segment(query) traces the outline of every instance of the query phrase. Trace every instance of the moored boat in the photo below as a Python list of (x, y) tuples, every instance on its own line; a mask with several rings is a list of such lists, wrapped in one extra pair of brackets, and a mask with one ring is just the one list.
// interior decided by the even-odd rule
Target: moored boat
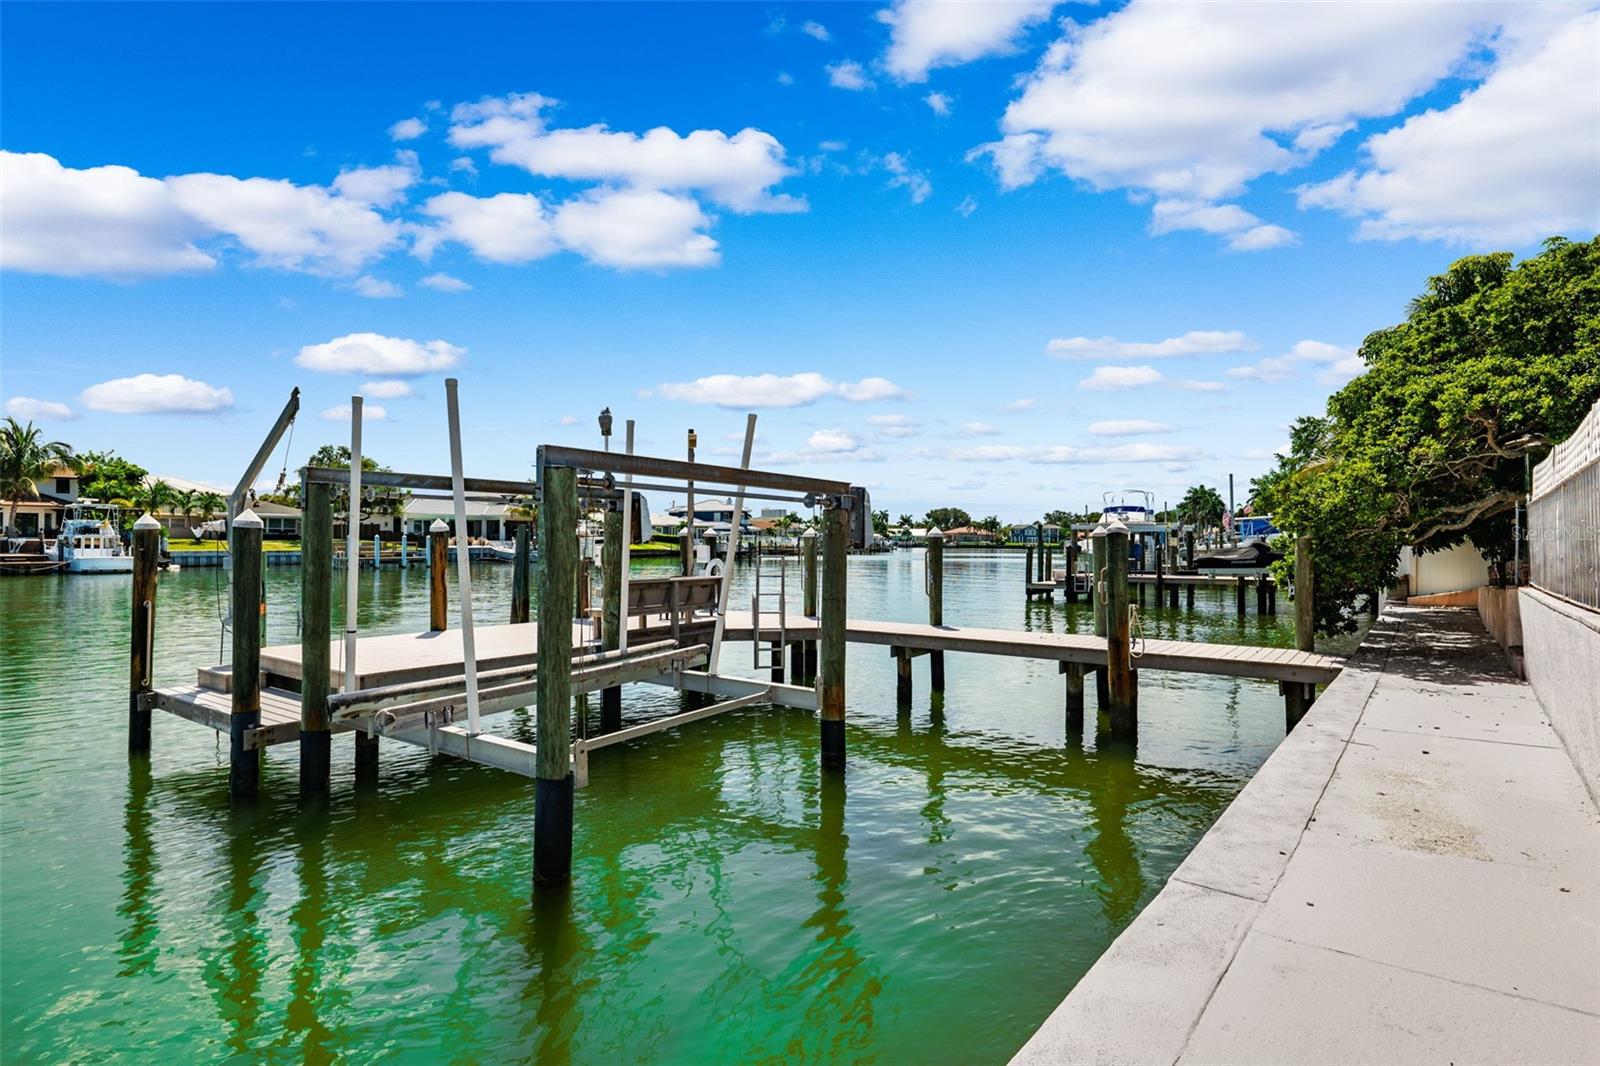
[(123, 542), (114, 520), (120, 508), (90, 500), (82, 500), (68, 508), (55, 543), (55, 559), (64, 564), (68, 573), (131, 573), (133, 569), (132, 555)]

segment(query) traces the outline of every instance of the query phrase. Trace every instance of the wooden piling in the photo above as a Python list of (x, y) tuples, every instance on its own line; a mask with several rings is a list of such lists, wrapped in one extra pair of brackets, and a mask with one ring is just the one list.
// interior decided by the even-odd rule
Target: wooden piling
[[(943, 626), (942, 597), (944, 535), (935, 528), (927, 537), (925, 559), (929, 625)], [(929, 653), (931, 691), (942, 693), (945, 687), (944, 655), (943, 651), (933, 651)]]
[[(616, 651), (620, 646), (621, 622), (621, 570), (623, 551), (623, 517), (619, 509), (608, 508), (604, 516), (601, 566), (602, 570), (602, 651)], [(601, 702), (600, 729), (602, 733), (614, 732), (622, 727), (621, 686), (602, 689)]]
[(1237, 616), (1242, 619), (1246, 614), (1246, 601), (1247, 597), (1246, 588), (1246, 580), (1245, 576), (1241, 574), (1236, 578), (1236, 604)]
[[(1194, 569), (1195, 551), (1195, 532), (1191, 529), (1184, 532), (1184, 545), (1185, 565), (1187, 569)], [(1192, 599), (1190, 604), (1192, 607)]]
[[(1155, 546), (1153, 553), (1153, 558), (1155, 574), (1155, 604), (1158, 608), (1163, 604), (1167, 587), (1164, 553), (1158, 542), (1152, 537), (1152, 542)], [(1140, 604), (1144, 604), (1143, 591), (1143, 586), (1141, 586)]]
[[(430, 631), (439, 632), (446, 630), (448, 609), (446, 573), (449, 548), (449, 527), (441, 520), (436, 519), (429, 527), (430, 571)], [(467, 550), (464, 545), (457, 550)]]
[(1043, 570), (1044, 566), (1044, 555), (1043, 526), (1042, 521), (1036, 521), (1034, 529), (1035, 534), (1034, 541), (1034, 546), (1037, 550), (1038, 569), (1034, 571), (1034, 580), (1042, 581), (1046, 579), (1046, 575)]
[[(1178, 546), (1176, 540), (1169, 537), (1166, 552), (1167, 566), (1168, 572), (1175, 575), (1179, 571), (1178, 560)], [(1169, 597), (1167, 606), (1175, 610), (1179, 605), (1178, 600), (1179, 592), (1177, 583), (1169, 583), (1168, 593)]]
[(1255, 580), (1256, 610), (1258, 617), (1265, 617), (1268, 613), (1268, 592), (1269, 582), (1265, 574), (1257, 576)]
[(515, 532), (513, 572), (510, 613), (510, 624), (522, 624), (530, 621), (530, 589), (529, 528), (527, 523), (519, 523)]
[(159, 522), (147, 512), (135, 522), (132, 535), (133, 571), (131, 605), (128, 746), (129, 753), (149, 752), (151, 746), (151, 712), (149, 701), (153, 686), (153, 656), (161, 529)]
[(565, 884), (570, 878), (572, 852), (574, 779), (571, 769), (571, 685), (572, 617), (575, 609), (573, 578), (576, 567), (576, 541), (573, 535), (577, 522), (576, 473), (571, 467), (547, 466), (543, 468), (539, 514), (539, 551), (543, 573), (539, 588), (539, 618), (547, 622), (538, 631), (536, 774), (533, 887)]
[(1033, 598), (1032, 585), (1035, 571), (1034, 560), (1034, 547), (1030, 545), (1025, 548), (1025, 599), (1031, 600)]
[(1125, 526), (1119, 521), (1107, 528), (1105, 534), (1107, 561), (1105, 607), (1107, 648), (1106, 667), (1108, 698), (1107, 714), (1110, 734), (1116, 739), (1133, 740), (1137, 733), (1137, 697), (1131, 657), (1128, 582), (1128, 533)]
[(330, 661), (333, 528), (332, 485), (302, 480), (303, 513), (301, 543), (301, 666), (301, 717), (299, 747), (299, 788), (302, 796), (329, 792), (331, 773), (331, 725), (327, 702), (331, 684)]
[(901, 707), (909, 707), (912, 701), (913, 692), (912, 683), (912, 662), (913, 658), (910, 648), (891, 648), (891, 653), (896, 661), (896, 689), (897, 705)]
[(260, 725), (260, 659), (261, 637), (258, 619), (262, 600), (261, 589), (263, 522), (248, 508), (232, 522), (232, 611), (234, 622), (232, 628), (230, 747), (229, 795), (235, 799), (256, 797), (259, 787), (261, 749), (245, 747), (247, 733)]
[[(1105, 614), (1105, 593), (1102, 587), (1105, 577), (1107, 550), (1103, 527), (1090, 534), (1092, 572), (1091, 577), (1093, 616), (1093, 629), (1096, 636), (1105, 637), (1107, 632)], [(1106, 671), (1102, 668), (1096, 668), (1095, 676), (1097, 714), (1103, 718), (1109, 711), (1109, 696), (1106, 681)]]
[[(1312, 539), (1308, 537), (1296, 537), (1294, 571), (1296, 649), (1302, 651), (1314, 651), (1315, 610), (1314, 571), (1312, 555)], [(1285, 700), (1286, 730), (1292, 730), (1304, 716), (1315, 698), (1315, 685), (1306, 683), (1285, 683)]]
[(1187, 609), (1192, 610), (1195, 604), (1195, 586), (1192, 582), (1185, 585), (1185, 605)]
[(846, 641), (847, 607), (847, 557), (851, 513), (839, 504), (850, 499), (847, 495), (825, 511), (823, 535), (820, 634), (821, 716), (821, 765), (825, 771), (843, 771), (845, 767)]
[(1081, 737), (1084, 721), (1085, 697), (1085, 665), (1080, 663), (1062, 662), (1061, 671), (1065, 678), (1065, 697), (1066, 727), (1069, 740), (1074, 736)]
[(1064, 597), (1066, 603), (1076, 603), (1078, 599), (1078, 594), (1076, 586), (1076, 576), (1078, 569), (1080, 550), (1075, 532), (1065, 550), (1065, 580)]

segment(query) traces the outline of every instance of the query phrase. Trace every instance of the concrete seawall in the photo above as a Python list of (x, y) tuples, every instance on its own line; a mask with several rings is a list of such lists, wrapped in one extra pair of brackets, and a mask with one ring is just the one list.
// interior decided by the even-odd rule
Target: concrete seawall
[(1583, 779), (1592, 800), (1600, 805), (1600, 613), (1573, 604), (1532, 587), (1519, 589), (1520, 632), (1528, 680)]
[(1351, 661), (1149, 904), (1016, 1055), (1014, 1063), (1130, 1062), (1593, 1062), (1600, 1037), (1600, 815), (1528, 684), (1519, 683), (1473, 611), (1389, 607)]

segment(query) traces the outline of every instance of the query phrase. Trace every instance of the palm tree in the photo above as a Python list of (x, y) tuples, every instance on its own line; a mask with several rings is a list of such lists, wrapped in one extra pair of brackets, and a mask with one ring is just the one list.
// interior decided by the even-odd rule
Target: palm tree
[(195, 490), (189, 489), (175, 491), (172, 504), (184, 520), (185, 528), (192, 532), (192, 518), (197, 509), (199, 493)]
[(914, 526), (914, 520), (912, 515), (902, 513), (898, 518), (898, 523), (900, 528), (908, 532)]
[(20, 502), (25, 498), (37, 496), (37, 484), (60, 466), (71, 465), (73, 459), (71, 447), (62, 441), (48, 442), (41, 439), (41, 431), (30, 422), (24, 427), (9, 415), (0, 431), (0, 493), (11, 501), (11, 514), (7, 526), (14, 527)]
[(139, 503), (142, 508), (154, 516), (161, 510), (170, 506), (176, 497), (175, 491), (170, 484), (163, 480), (153, 479), (144, 486), (139, 498)]
[(198, 494), (195, 504), (202, 516), (204, 521), (209, 521), (219, 512), (226, 508), (226, 500), (221, 494), (213, 491), (206, 491)]
[(1195, 525), (1203, 530), (1219, 525), (1226, 508), (1221, 496), (1215, 489), (1202, 485), (1191, 486), (1176, 509), (1184, 521)]

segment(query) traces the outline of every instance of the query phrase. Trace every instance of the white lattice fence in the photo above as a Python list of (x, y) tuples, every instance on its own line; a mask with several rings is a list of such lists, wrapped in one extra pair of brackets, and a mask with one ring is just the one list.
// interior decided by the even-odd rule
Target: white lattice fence
[(1534, 469), (1532, 494), (1529, 501), (1527, 538), (1532, 583), (1543, 590), (1600, 611), (1600, 403), (1596, 404), (1575, 432)]

